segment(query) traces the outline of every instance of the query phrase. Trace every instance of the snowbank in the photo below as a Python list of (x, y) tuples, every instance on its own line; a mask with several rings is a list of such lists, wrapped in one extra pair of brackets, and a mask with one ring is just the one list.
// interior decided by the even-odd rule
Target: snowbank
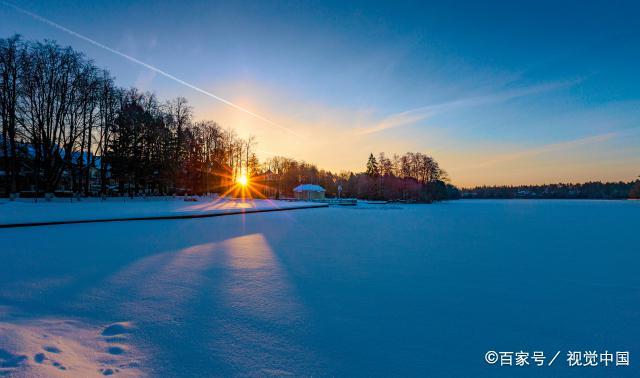
[(136, 199), (132, 200), (127, 198), (118, 199), (112, 198), (106, 201), (94, 200), (73, 201), (67, 200), (60, 200), (49, 202), (42, 200), (36, 203), (32, 200), (26, 201), (0, 201), (0, 227), (8, 225), (38, 223), (46, 223), (112, 220), (194, 217), (224, 214), (234, 214), (304, 208), (321, 207), (326, 205), (313, 203), (264, 200), (245, 200), (200, 198), (197, 202), (185, 202), (180, 196), (176, 198), (150, 199)]

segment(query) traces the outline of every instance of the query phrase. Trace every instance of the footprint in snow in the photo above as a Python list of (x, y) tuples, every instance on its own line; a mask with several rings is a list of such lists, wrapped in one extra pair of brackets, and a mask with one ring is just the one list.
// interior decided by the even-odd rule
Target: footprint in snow
[[(21, 355), (13, 354), (6, 350), (0, 348), (0, 368), (12, 368), (16, 368), (23, 364), (29, 358), (25, 355)], [(0, 371), (1, 374), (4, 369)]]
[(37, 363), (42, 363), (47, 359), (44, 353), (38, 353), (34, 355), (34, 361)]
[(108, 353), (114, 355), (119, 355), (124, 353), (125, 351), (125, 349), (119, 346), (112, 346), (107, 349), (107, 351)]
[(46, 345), (48, 346), (43, 346), (43, 350), (48, 351), (46, 352), (57, 353), (55, 354), (61, 353), (61, 350), (58, 348), (54, 346), (50, 346)]
[(114, 323), (108, 326), (102, 331), (102, 335), (105, 336), (115, 336), (133, 332), (132, 331), (132, 327), (130, 323), (126, 322), (122, 322), (118, 323)]

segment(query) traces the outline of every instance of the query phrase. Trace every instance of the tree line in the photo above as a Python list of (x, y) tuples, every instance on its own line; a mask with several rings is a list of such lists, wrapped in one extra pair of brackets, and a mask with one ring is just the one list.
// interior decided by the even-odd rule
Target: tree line
[(330, 196), (417, 201), (429, 201), (455, 197), (460, 194), (448, 181), (447, 174), (432, 157), (422, 153), (410, 153), (388, 157), (383, 153), (369, 156), (364, 173), (345, 172), (335, 173), (319, 169), (313, 164), (277, 155), (261, 162), (255, 154), (256, 138), (239, 138), (232, 129), (222, 127), (214, 121), (197, 121), (193, 119), (193, 110), (186, 99), (181, 97), (162, 102), (153, 93), (144, 93), (135, 88), (120, 88), (108, 70), (98, 68), (92, 60), (68, 47), (62, 47), (52, 41), (35, 42), (25, 41), (18, 35), (0, 40), (0, 120), (2, 124), (0, 180), (4, 194), (17, 193), (39, 196), (44, 193), (61, 192), (85, 195), (121, 195), (226, 192), (232, 188), (240, 174), (252, 177), (256, 196), (291, 197), (293, 188), (303, 182), (322, 185)]
[(1, 155), (3, 159), (4, 193), (14, 193), (22, 191), (51, 192), (61, 188), (83, 194), (118, 192), (138, 193), (143, 190), (163, 194), (186, 188), (199, 192), (211, 191), (232, 183), (237, 175), (257, 171), (258, 162), (253, 150), (255, 138), (243, 139), (212, 121), (193, 122), (192, 109), (184, 97), (161, 102), (153, 94), (118, 87), (108, 71), (97, 67), (90, 59), (68, 47), (64, 48), (52, 41), (36, 42), (23, 41), (18, 35), (5, 39), (0, 39), (0, 120), (2, 124)]
[(272, 157), (265, 162), (265, 168), (267, 172), (272, 172), (275, 178), (270, 187), (276, 188), (276, 194), (290, 195), (290, 189), (301, 183), (315, 183), (325, 188), (327, 196), (334, 197), (338, 196), (374, 200), (399, 200), (404, 201), (427, 202), (449, 199), (457, 199), (460, 195), (459, 190), (448, 182), (448, 175), (431, 156), (419, 152), (415, 153), (410, 152), (403, 155), (394, 155), (390, 158), (382, 151), (377, 157), (371, 153), (367, 161), (364, 172), (356, 173), (348, 171), (337, 173), (318, 169), (315, 165), (280, 156)]
[(615, 199), (640, 198), (640, 180), (627, 182), (589, 182), (581, 184), (562, 183), (558, 184), (536, 185), (508, 186), (482, 186), (469, 189), (462, 189), (462, 198), (491, 199), (514, 199), (518, 198), (525, 199)]

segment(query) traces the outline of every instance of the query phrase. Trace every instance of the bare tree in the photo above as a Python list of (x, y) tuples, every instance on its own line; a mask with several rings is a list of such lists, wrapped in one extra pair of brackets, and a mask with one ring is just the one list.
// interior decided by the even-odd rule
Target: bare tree
[(17, 163), (17, 148), (16, 141), (17, 119), (17, 109), (20, 59), (23, 53), (23, 45), (18, 34), (6, 39), (0, 39), (0, 121), (2, 124), (2, 149), (4, 160), (4, 169), (8, 178), (6, 185), (6, 193), (14, 193), (17, 189), (16, 182), (18, 170)]

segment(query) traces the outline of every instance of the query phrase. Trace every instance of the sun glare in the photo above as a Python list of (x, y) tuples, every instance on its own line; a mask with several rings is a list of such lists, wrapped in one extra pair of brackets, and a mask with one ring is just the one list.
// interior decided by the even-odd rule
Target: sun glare
[(248, 180), (247, 176), (243, 174), (237, 180), (238, 184), (244, 187), (248, 185)]

